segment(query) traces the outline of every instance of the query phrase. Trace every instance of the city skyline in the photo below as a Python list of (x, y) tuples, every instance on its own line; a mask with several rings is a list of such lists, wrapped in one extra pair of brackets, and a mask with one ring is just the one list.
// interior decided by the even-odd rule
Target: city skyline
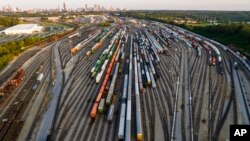
[(241, 11), (241, 10), (245, 11), (249, 11), (250, 9), (250, 1), (248, 0), (240, 0), (236, 1), (232, 0), (223, 0), (219, 1), (213, 0), (184, 0), (154, 0), (153, 4), (151, 0), (139, 0), (135, 1), (131, 0), (73, 0), (52, 0), (54, 1), (48, 0), (27, 0), (23, 1), (15, 0), (1, 0), (1, 2), (0, 6), (2, 7), (8, 5), (24, 9), (31, 9), (35, 8), (40, 9), (53, 9), (58, 8), (59, 5), (62, 9), (64, 2), (67, 6), (67, 9), (85, 8), (86, 3), (89, 7), (94, 7), (95, 4), (100, 5), (108, 9), (111, 7), (119, 8), (121, 9), (125, 8), (131, 10), (224, 10)]

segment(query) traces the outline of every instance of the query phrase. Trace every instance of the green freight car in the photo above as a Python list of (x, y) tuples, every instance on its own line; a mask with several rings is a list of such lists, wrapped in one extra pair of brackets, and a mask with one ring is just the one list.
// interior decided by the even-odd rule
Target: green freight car
[(100, 102), (98, 107), (98, 111), (99, 113), (103, 113), (104, 112), (105, 100), (103, 97)]

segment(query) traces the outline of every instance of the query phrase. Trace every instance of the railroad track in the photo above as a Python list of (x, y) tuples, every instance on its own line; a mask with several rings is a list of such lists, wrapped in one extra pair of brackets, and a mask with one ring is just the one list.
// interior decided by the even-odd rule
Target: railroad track
[[(15, 93), (20, 93), (20, 92), (23, 87), (25, 83), (30, 77), (29, 75), (28, 77), (24, 77), (19, 87), (14, 91), (10, 94), (9, 94), (7, 99), (3, 99), (5, 100), (0, 102), (4, 102), (0, 104), (1, 110), (2, 112), (0, 114), (0, 118), (2, 115), (2, 113), (4, 113), (9, 104), (12, 103), (12, 98), (14, 98), (18, 95)], [(41, 63), (41, 59), (39, 59), (42, 55), (40, 54), (35, 58), (39, 58), (37, 59), (35, 59), (30, 65), (30, 66), (34, 66), (27, 69), (25, 69), (25, 74), (30, 74), (34, 73), (34, 69)], [(2, 100), (1, 98), (0, 100)]]
[[(59, 48), (60, 57), (62, 64), (62, 68), (65, 68), (66, 66), (66, 65), (71, 58), (72, 57), (71, 50), (70, 52), (71, 47), (75, 47), (77, 44), (81, 42), (88, 37), (89, 33), (92, 33), (93, 31), (93, 30), (89, 28), (91, 27), (88, 27), (86, 32), (82, 33), (80, 38), (73, 37), (75, 38), (71, 39), (70, 39), (62, 42), (58, 48)], [(69, 41), (71, 40), (72, 44), (69, 43), (68, 41)]]
[[(59, 48), (60, 59), (66, 80), (63, 83), (62, 93), (59, 100), (52, 132), (48, 140), (96, 140), (100, 141), (125, 139), (132, 140), (138, 139), (142, 134), (145, 141), (162, 140), (183, 140), (187, 141), (208, 140), (223, 140), (227, 136), (225, 126), (232, 122), (237, 123), (237, 109), (234, 90), (231, 64), (230, 60), (234, 59), (233, 55), (221, 49), (222, 65), (225, 71), (225, 75), (220, 75), (216, 66), (208, 66), (209, 54), (208, 49), (203, 48), (200, 55), (197, 54), (197, 49), (190, 47), (183, 41), (175, 41), (171, 44), (171, 48), (167, 48), (168, 54), (157, 47), (157, 43), (153, 38), (157, 38), (158, 33), (148, 34), (153, 32), (154, 28), (148, 27), (144, 27), (138, 30), (132, 26), (127, 28), (125, 34), (127, 38), (125, 42), (123, 54), (124, 59), (118, 60), (120, 66), (117, 78), (113, 76), (112, 69), (110, 77), (106, 68), (104, 73), (109, 77), (103, 77), (97, 85), (96, 79), (91, 79), (89, 73), (110, 42), (110, 38), (106, 39), (103, 46), (96, 50), (94, 54), (87, 56), (85, 55), (88, 50), (96, 44), (93, 40), (90, 44), (78, 51), (75, 56), (71, 56), (70, 47), (76, 45), (88, 37), (87, 31), (92, 32), (98, 29), (97, 27), (89, 27), (80, 31), (81, 38), (73, 37), (71, 46), (66, 40), (60, 44)], [(26, 73), (29, 74), (15, 92), (19, 94), (11, 96), (12, 100), (10, 106), (4, 110), (6, 113), (6, 118), (14, 118), (0, 125), (0, 139), (8, 140), (12, 137), (17, 137), (27, 117), (32, 105), (32, 99), (36, 99), (37, 93), (32, 87), (37, 77), (36, 71), (40, 72), (39, 67), (42, 63), (45, 68), (41, 71), (49, 75), (52, 68), (53, 55), (51, 50), (46, 50), (30, 63), (31, 67), (26, 69)], [(100, 104), (96, 100), (100, 87), (107, 83), (101, 97), (106, 99), (107, 93), (107, 89), (111, 89), (111, 81), (112, 77), (116, 79), (111, 101), (115, 108), (112, 122), (108, 122), (108, 117), (110, 108), (108, 104), (104, 106), (104, 111), (92, 117), (92, 106), (94, 102)], [(120, 137), (120, 122), (123, 104), (126, 104), (124, 125), (126, 128)], [(166, 45), (164, 41), (173, 40), (174, 35), (170, 35), (169, 39), (160, 36), (159, 46)], [(38, 119), (46, 107), (46, 99), (40, 109)], [(136, 77), (141, 75), (144, 82), (142, 87), (138, 86), (140, 79)], [(35, 138), (36, 131), (29, 132), (29, 139)], [(155, 69), (161, 72), (160, 78), (157, 78)], [(115, 50), (111, 54), (105, 58), (112, 57)], [(137, 125), (142, 130), (138, 133)], [(120, 39), (116, 39), (116, 47)], [(67, 69), (68, 64), (73, 69)], [(41, 124), (40, 122), (32, 125), (33, 126)], [(218, 52), (212, 50), (213, 55)], [(140, 69), (137, 73), (136, 65)], [(138, 105), (138, 92), (140, 100)], [(32, 127), (35, 131), (39, 128)], [(123, 93), (128, 97), (122, 97)], [(138, 112), (138, 106), (142, 110)], [(232, 113), (235, 117), (229, 117)], [(140, 32), (138, 38), (136, 33)], [(111, 61), (107, 59), (108, 65)], [(158, 51), (157, 55), (153, 54)], [(127, 106), (131, 103), (131, 107)], [(122, 84), (127, 84), (128, 81), (128, 86)], [(157, 60), (159, 56), (160, 61)], [(71, 66), (71, 59), (73, 62)]]
[[(16, 139), (22, 127), (24, 121), (23, 117), (25, 113), (30, 112), (26, 110), (30, 101), (33, 97), (35, 92), (36, 91), (32, 89), (32, 86), (35, 84), (37, 76), (36, 74), (30, 73), (32, 74), (27, 83), (25, 83), (25, 85), (20, 93), (15, 97), (14, 98), (12, 105), (7, 109), (2, 117), (2, 119), (7, 119), (7, 124), (3, 127), (4, 129), (0, 131), (1, 136), (1, 140), (5, 140)], [(49, 61), (48, 53), (45, 52), (44, 55), (43, 59), (45, 58), (47, 59), (43, 62), (39, 62), (41, 63), (44, 63)], [(39, 63), (38, 62), (37, 67), (34, 67), (33, 72), (39, 70), (38, 65), (39, 67)], [(17, 128), (17, 126), (19, 130), (13, 130)], [(13, 136), (14, 133), (17, 136)]]
[[(85, 79), (85, 80), (81, 82), (80, 80), (80, 83), (85, 84), (91, 83), (90, 84), (90, 86), (85, 85), (85, 86), (79, 89), (77, 90), (79, 91), (73, 92), (75, 91), (69, 92), (75, 95), (73, 96), (75, 97), (68, 97), (67, 100), (72, 100), (70, 101), (72, 102), (69, 101), (67, 102), (66, 100), (64, 103), (66, 105), (70, 105), (70, 107), (76, 107), (76, 106), (78, 107), (77, 109), (78, 111), (82, 109), (83, 108), (79, 108), (80, 107), (76, 105), (82, 104), (83, 100), (85, 100), (89, 101), (88, 99), (93, 99), (93, 96), (91, 95), (86, 95), (83, 97), (79, 97), (84, 95), (80, 94), (84, 91), (83, 90), (87, 93), (93, 94), (93, 87), (91, 92), (89, 89), (91, 85), (94, 85), (94, 82), (90, 83), (91, 81), (90, 79)], [(59, 123), (63, 125), (66, 122), (69, 124), (65, 125), (66, 127), (70, 125), (69, 123), (71, 123), (76, 119), (71, 118), (71, 120), (69, 121), (65, 120), (64, 115), (60, 116), (60, 112), (58, 118), (62, 120), (58, 122), (59, 125)], [(65, 109), (61, 109), (58, 111), (62, 111), (65, 114), (69, 115), (70, 111), (66, 110), (69, 109), (66, 107), (67, 109), (63, 110)], [(87, 110), (87, 106), (85, 106), (86, 108), (85, 107), (84, 111), (87, 113), (89, 112), (86, 112), (90, 110), (90, 106), (88, 106), (89, 107), (88, 110)], [(87, 73), (88, 69), (86, 69), (85, 71), (85, 75)], [(76, 114), (77, 112), (75, 111), (74, 113)], [(85, 88), (88, 87), (88, 89)], [(90, 101), (91, 102), (92, 102), (92, 100)], [(83, 106), (84, 108), (84, 105), (82, 105)], [(81, 101), (79, 101), (80, 99)], [(69, 102), (71, 103), (67, 103)], [(90, 96), (92, 97), (89, 97)], [(72, 105), (73, 104), (75, 105)], [(60, 118), (61, 117), (63, 118)]]
[[(158, 90), (157, 90), (153, 88), (153, 90), (152, 94), (155, 95), (155, 100), (157, 104), (156, 103), (159, 112), (162, 124), (164, 136), (164, 140), (169, 140), (171, 138), (170, 135), (170, 131), (169, 127), (170, 127), (168, 123), (168, 117), (167, 119), (168, 114), (167, 114), (168, 112), (167, 111), (164, 103), (165, 103), (161, 94), (163, 93), (160, 92), (159, 94)], [(158, 88), (159, 88), (158, 84), (157, 87)], [(152, 92), (152, 89), (151, 90)]]
[(145, 104), (149, 105), (151, 106), (147, 108), (148, 117), (150, 118), (148, 118), (149, 122), (149, 134), (150, 132), (149, 140), (154, 140), (155, 138), (155, 119), (156, 121), (155, 116), (155, 104), (153, 100), (151, 99), (153, 99), (153, 95), (152, 94), (148, 88), (146, 88), (145, 100)]
[[(85, 113), (90, 113), (90, 108), (92, 101), (94, 97), (97, 92), (97, 89), (94, 88), (93, 85), (97, 85), (91, 79), (86, 76), (84, 80), (81, 82), (79, 83), (86, 84), (88, 86), (78, 88), (78, 93), (77, 91), (75, 95), (74, 93), (74, 97), (65, 97), (62, 103), (64, 104), (71, 105), (77, 101), (78, 101), (79, 97), (75, 97), (78, 95), (83, 95), (80, 93), (84, 92), (88, 94), (89, 95), (85, 95), (85, 97), (79, 99), (90, 101), (87, 103), (86, 104), (88, 105), (83, 105), (81, 104), (83, 101), (77, 104), (85, 107), (84, 111), (85, 114), (81, 114), (81, 115), (86, 118), (83, 121), (78, 121), (78, 123), (80, 122), (80, 125), (88, 123), (90, 123), (90, 119), (88, 118), (88, 114)], [(77, 76), (81, 76), (81, 74), (83, 74), (87, 75), (94, 64), (94, 61), (91, 60), (95, 60), (98, 58), (100, 53), (104, 50), (104, 48), (100, 50), (99, 50), (93, 55), (90, 58), (84, 57), (83, 58), (79, 60), (74, 69), (74, 71), (71, 76), (73, 79), (80, 78)], [(75, 138), (74, 135), (72, 138), (78, 139), (81, 138), (86, 138), (86, 135), (90, 135), (87, 132), (91, 132), (90, 131), (92, 127), (89, 126), (88, 127), (82, 128), (81, 129), (76, 131), (76, 134)], [(60, 136), (62, 137), (57, 137), (56, 140), (58, 139), (60, 140), (64, 138), (64, 136)], [(85, 135), (81, 136), (79, 135), (82, 135), (78, 132), (84, 133), (82, 132), (86, 132), (86, 133)], [(69, 98), (71, 99), (71, 102), (69, 103), (66, 101), (64, 100), (69, 100)], [(63, 120), (63, 118), (60, 118), (61, 117), (65, 117), (59, 115), (59, 118), (57, 118)], [(75, 81), (69, 85), (74, 85), (75, 87), (75, 83), (73, 83), (77, 81)], [(60, 121), (56, 123), (62, 123), (62, 121)], [(84, 62), (89, 62), (86, 64), (84, 64)], [(71, 91), (70, 89), (69, 93), (73, 93)], [(89, 129), (87, 130), (84, 128), (88, 128), (89, 127)], [(72, 131), (74, 131), (78, 128), (74, 128), (76, 129)], [(66, 137), (71, 137), (69, 136), (67, 135)], [(62, 111), (64, 110), (62, 109), (61, 109)], [(81, 108), (80, 111), (82, 111)], [(72, 121), (74, 119), (70, 120)], [(67, 122), (70, 123), (72, 123), (71, 122)], [(95, 123), (95, 124), (99, 125), (96, 123)]]
[[(198, 60), (198, 58), (195, 66), (195, 69), (198, 69), (198, 72), (197, 70), (195, 71), (196, 70), (191, 71), (191, 75), (190, 73), (191, 79), (191, 85), (192, 85), (191, 91), (193, 94), (193, 98), (194, 96), (193, 101), (194, 101), (193, 104), (193, 111), (195, 111), (197, 103), (198, 98), (200, 93), (196, 91), (200, 90), (199, 89), (200, 85), (203, 85), (205, 83), (204, 74), (206, 74), (206, 68), (207, 64), (203, 62), (206, 62), (206, 58), (203, 57), (201, 58)], [(198, 75), (195, 74), (198, 73)]]
[[(200, 68), (199, 71), (198, 76), (194, 76), (194, 72), (191, 76), (195, 77), (194, 79), (196, 78), (196, 83), (192, 83), (194, 81), (191, 81), (191, 84), (194, 87), (191, 90), (192, 93), (194, 94), (193, 99), (193, 108), (192, 106), (194, 113), (194, 140), (198, 140), (198, 135), (200, 128), (201, 117), (202, 109), (203, 105), (204, 97), (202, 94), (202, 93), (204, 94), (202, 90), (206, 89), (205, 88), (206, 80), (207, 79), (206, 76), (207, 70), (206, 57), (203, 57), (198, 60), (200, 61), (197, 61), (198, 65), (197, 64), (196, 69)], [(199, 102), (198, 100), (199, 98)], [(197, 106), (198, 104), (198, 108)]]
[[(222, 93), (222, 97), (229, 97), (227, 104), (224, 99), (221, 103), (221, 107), (219, 113), (218, 119), (213, 136), (213, 140), (219, 140), (219, 137), (225, 123), (227, 119), (228, 115), (233, 103), (235, 100), (235, 95), (233, 79), (232, 75), (230, 75), (230, 84), (232, 88), (232, 90), (229, 96), (226, 95), (227, 91), (227, 86), (226, 88), (227, 81), (225, 80), (229, 79), (227, 77), (223, 77), (223, 81), (225, 81), (221, 84), (223, 84), (222, 90), (223, 89)], [(232, 73), (231, 69), (233, 69), (233, 66), (231, 65), (227, 66), (227, 64), (233, 64), (230, 62), (233, 62), (228, 57), (231, 56), (224, 52), (221, 54), (225, 57), (224, 65), (228, 68), (226, 69), (232, 68), (229, 70), (226, 71), (230, 74), (232, 74)], [(236, 122), (237, 124), (237, 116), (234, 116), (233, 120), (235, 124)], [(237, 113), (237, 111), (235, 107), (233, 107), (234, 115), (238, 114)], [(228, 63), (225, 62), (226, 60)], [(227, 58), (228, 58), (229, 59), (225, 59)]]
[(11, 67), (4, 72), (3, 75), (0, 76), (0, 85), (2, 85), (5, 81), (9, 79), (16, 70), (21, 67), (21, 65), (27, 61), (27, 60), (33, 56), (39, 51), (42, 49), (37, 48), (39, 49), (34, 49), (27, 51), (18, 57), (16, 61), (11, 65)]

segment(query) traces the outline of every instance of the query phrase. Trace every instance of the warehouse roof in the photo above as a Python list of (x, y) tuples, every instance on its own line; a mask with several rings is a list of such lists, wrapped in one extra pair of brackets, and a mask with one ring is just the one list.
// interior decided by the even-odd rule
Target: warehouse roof
[(19, 30), (31, 30), (37, 27), (37, 24), (21, 24), (14, 26), (7, 29), (5, 31)]
[(38, 24), (20, 24), (15, 26), (14, 26), (4, 30), (3, 32), (6, 34), (32, 34), (34, 32), (38, 32), (42, 31), (43, 27), (41, 26), (36, 25)]

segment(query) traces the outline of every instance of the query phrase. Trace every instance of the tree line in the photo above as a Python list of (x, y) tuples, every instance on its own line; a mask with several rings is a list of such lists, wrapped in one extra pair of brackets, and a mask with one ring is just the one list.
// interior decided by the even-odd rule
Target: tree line
[(165, 10), (163, 11), (137, 11), (121, 12), (120, 15), (125, 16), (141, 18), (151, 18), (162, 19), (166, 21), (170, 22), (174, 19), (179, 18), (189, 18), (194, 19), (199, 21), (197, 22), (207, 22), (210, 20), (215, 20), (219, 23), (224, 23), (241, 22), (250, 22), (250, 11), (181, 11), (176, 10), (170, 11)]
[(220, 25), (212, 25), (203, 27), (201, 26), (186, 26), (187, 29), (199, 34), (203, 35), (207, 37), (215, 40), (231, 47), (235, 49), (239, 49), (239, 50), (248, 54), (249, 57), (250, 53), (250, 25), (246, 24), (222, 24)]
[[(250, 24), (245, 23), (247, 20), (250, 21), (250, 12), (227, 12), (205, 11), (186, 11), (188, 13), (184, 14), (183, 13), (184, 11), (167, 11), (169, 12), (163, 11), (154, 12), (146, 11), (136, 11), (138, 12), (133, 12), (121, 13), (121, 16), (126, 16), (136, 18), (156, 21), (170, 24), (178, 26), (204, 36), (212, 39), (222, 43), (233, 48), (233, 49), (238, 50), (245, 53), (248, 56), (250, 56)], [(214, 15), (221, 18), (222, 24), (215, 25), (197, 26), (196, 26), (184, 24), (178, 24), (174, 22), (173, 21), (174, 16), (181, 17), (185, 17), (198, 18), (195, 16), (200, 15), (202, 15), (202, 13)], [(229, 22), (232, 21), (237, 21), (238, 19), (238, 22)]]
[(11, 26), (15, 26), (13, 25), (19, 24), (19, 22), (18, 18), (8, 17), (1, 17), (0, 15), (0, 25), (2, 25), (6, 27)]
[(19, 41), (6, 42), (6, 43), (0, 45), (0, 70), (4, 68), (3, 67), (7, 65), (14, 57), (15, 56), (19, 55), (23, 50), (22, 51), (22, 47), (28, 46), (33, 44), (41, 40), (43, 40), (39, 37), (35, 36), (33, 37), (29, 37)]

